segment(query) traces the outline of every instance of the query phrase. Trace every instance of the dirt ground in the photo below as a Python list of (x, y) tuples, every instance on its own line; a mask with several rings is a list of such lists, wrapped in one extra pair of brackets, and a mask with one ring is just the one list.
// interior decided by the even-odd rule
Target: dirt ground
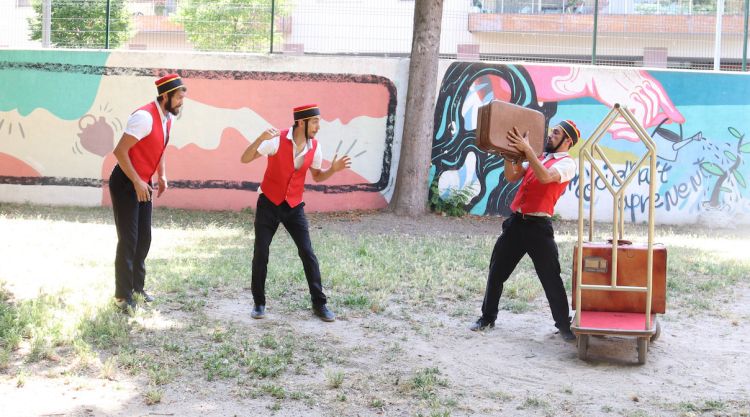
[[(393, 306), (381, 314), (365, 314), (343, 317), (333, 323), (323, 323), (305, 311), (270, 311), (267, 320), (251, 320), (248, 309), (252, 302), (249, 292), (211, 294), (203, 311), (207, 320), (229, 324), (252, 340), (270, 331), (283, 331), (301, 340), (312, 341), (342, 358), (335, 367), (346, 375), (339, 390), (327, 388), (323, 371), (283, 374), (284, 386), (306, 392), (306, 401), (286, 399), (279, 402), (270, 396), (244, 397), (238, 394), (235, 380), (208, 381), (188, 371), (166, 387), (161, 403), (149, 406), (144, 403), (145, 377), (120, 372), (115, 379), (58, 375), (49, 367), (27, 375), (22, 389), (15, 386), (15, 379), (0, 379), (0, 416), (339, 416), (750, 416), (750, 329), (750, 288), (743, 286), (724, 296), (719, 313), (700, 315), (673, 310), (660, 317), (662, 336), (650, 346), (647, 365), (637, 365), (636, 339), (609, 337), (591, 339), (588, 362), (577, 359), (576, 345), (564, 342), (551, 325), (546, 300), (538, 298), (529, 312), (517, 313), (501, 310), (495, 329), (482, 333), (469, 332), (466, 315), (452, 314), (453, 300), (444, 300), (435, 313), (419, 314), (402, 306)], [(380, 213), (348, 213), (339, 215), (312, 215), (311, 226), (339, 228), (350, 233), (399, 233), (417, 235), (432, 233), (497, 235), (503, 219), (468, 217), (452, 220), (433, 215), (418, 221)], [(438, 369), (442, 383), (436, 385), (432, 397), (421, 398), (405, 391), (405, 382), (418, 369)], [(178, 323), (185, 313), (164, 304), (157, 315), (167, 323)], [(478, 312), (482, 299), (474, 299), (462, 307)], [(574, 228), (570, 222), (560, 227)]]

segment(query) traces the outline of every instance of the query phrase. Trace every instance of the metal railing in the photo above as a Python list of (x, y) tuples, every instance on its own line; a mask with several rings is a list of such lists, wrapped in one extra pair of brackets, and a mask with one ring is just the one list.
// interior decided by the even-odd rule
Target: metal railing
[[(384, 0), (377, 2), (362, 0), (232, 0), (217, 2), (210, 0), (0, 0), (0, 48), (70, 48), (209, 51), (304, 54), (341, 54), (406, 56), (410, 53), (414, 1)], [(736, 70), (747, 71), (748, 0), (445, 0), (441, 40), (441, 56), (446, 58), (587, 63), (613, 65)]]

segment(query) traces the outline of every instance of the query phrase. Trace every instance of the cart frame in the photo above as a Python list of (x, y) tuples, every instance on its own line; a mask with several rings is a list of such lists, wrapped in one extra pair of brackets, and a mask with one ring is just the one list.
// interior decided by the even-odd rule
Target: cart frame
[[(653, 254), (655, 215), (656, 143), (628, 109), (616, 103), (596, 129), (579, 150), (579, 175), (578, 238), (576, 260), (576, 289), (575, 293), (576, 313), (571, 329), (577, 337), (579, 359), (585, 359), (590, 335), (616, 335), (636, 337), (638, 341), (638, 361), (642, 364), (646, 362), (646, 356), (649, 341), (654, 341), (659, 336), (660, 330), (654, 314), (652, 314), (653, 268)], [(622, 239), (624, 226), (625, 190), (646, 163), (649, 168), (648, 182), (649, 184), (646, 286), (625, 286), (617, 284), (617, 275), (618, 241)], [(617, 188), (607, 180), (602, 181), (612, 196), (612, 240), (611, 279), (609, 285), (597, 285), (583, 284), (583, 253), (586, 185), (584, 180), (586, 172), (586, 166), (590, 166), (590, 194), (588, 212), (588, 242), (593, 241), (594, 231), (594, 204), (597, 178), (607, 178), (595, 161), (595, 157), (606, 165)], [(626, 328), (614, 326), (609, 327), (581, 325), (584, 314), (601, 313), (582, 311), (582, 293), (587, 290), (641, 292), (646, 292), (645, 313), (604, 313), (615, 315), (629, 314), (634, 316), (618, 318), (630, 322)], [(622, 117), (630, 126), (646, 148), (646, 152), (628, 174), (623, 179), (609, 160), (599, 145), (600, 140), (618, 117)], [(643, 326), (631, 324), (639, 319), (643, 320)], [(600, 322), (607, 317), (599, 317)]]

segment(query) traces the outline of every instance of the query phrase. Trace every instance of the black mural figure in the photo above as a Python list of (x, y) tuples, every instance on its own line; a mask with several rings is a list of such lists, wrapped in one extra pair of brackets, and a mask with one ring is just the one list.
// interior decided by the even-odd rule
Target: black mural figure
[[(431, 161), (435, 171), (432, 181), (437, 182), (443, 172), (457, 169), (464, 165), (468, 152), (474, 152), (477, 158), (476, 173), (481, 185), (480, 193), (468, 203), (466, 208), (469, 212), (473, 207), (483, 200), (488, 192), (486, 207), (483, 214), (506, 216), (510, 214), (509, 206), (514, 196), (519, 183), (507, 183), (502, 174), (503, 160), (501, 156), (487, 153), (476, 148), (475, 130), (466, 130), (461, 111), (472, 86), (477, 79), (487, 76), (496, 76), (507, 82), (511, 89), (509, 102), (537, 110), (545, 115), (545, 132), (551, 118), (557, 111), (557, 102), (550, 102), (539, 105), (533, 83), (529, 74), (522, 66), (508, 65), (490, 65), (483, 63), (456, 62), (450, 65), (443, 78), (436, 105), (434, 124), (435, 127)], [(487, 191), (487, 175), (499, 169), (500, 183), (493, 189)]]

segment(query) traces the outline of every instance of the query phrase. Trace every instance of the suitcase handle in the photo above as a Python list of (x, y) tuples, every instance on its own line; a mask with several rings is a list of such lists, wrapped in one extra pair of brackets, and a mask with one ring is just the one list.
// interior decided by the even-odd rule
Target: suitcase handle
[[(632, 245), (633, 242), (628, 240), (620, 239), (618, 239), (617, 242), (617, 246), (624, 245)], [(607, 243), (611, 244), (613, 243), (613, 239), (609, 239), (608, 238)]]

